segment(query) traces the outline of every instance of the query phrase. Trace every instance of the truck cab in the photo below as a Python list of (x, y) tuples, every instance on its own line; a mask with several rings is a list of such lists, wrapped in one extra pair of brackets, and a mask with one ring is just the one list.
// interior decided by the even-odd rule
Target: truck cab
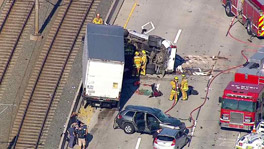
[(224, 92), (223, 96), (219, 98), (219, 102), (221, 102), (220, 123), (221, 128), (230, 128), (247, 130), (251, 130), (256, 123), (260, 121), (263, 117), (263, 107), (264, 89), (264, 85), (251, 84), (245, 83), (235, 82), (231, 81), (227, 86), (224, 91)]

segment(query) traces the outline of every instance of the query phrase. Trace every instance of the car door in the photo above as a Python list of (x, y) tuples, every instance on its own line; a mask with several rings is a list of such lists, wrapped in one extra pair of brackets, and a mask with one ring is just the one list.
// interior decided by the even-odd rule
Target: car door
[(145, 130), (146, 125), (145, 124), (145, 113), (143, 112), (137, 112), (134, 118), (134, 120), (135, 126), (138, 132), (144, 132)]
[(158, 119), (154, 116), (152, 114), (148, 114), (147, 112), (146, 116), (146, 120), (147, 124), (146, 122), (147, 128), (147, 132), (149, 133), (153, 133), (157, 131), (159, 128), (160, 130), (160, 123)]

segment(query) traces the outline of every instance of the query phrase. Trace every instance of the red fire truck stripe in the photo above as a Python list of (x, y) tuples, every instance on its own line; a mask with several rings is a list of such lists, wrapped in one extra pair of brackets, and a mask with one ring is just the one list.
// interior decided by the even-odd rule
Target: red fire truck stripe
[(263, 17), (262, 15), (259, 19), (259, 22), (263, 22), (264, 15)]

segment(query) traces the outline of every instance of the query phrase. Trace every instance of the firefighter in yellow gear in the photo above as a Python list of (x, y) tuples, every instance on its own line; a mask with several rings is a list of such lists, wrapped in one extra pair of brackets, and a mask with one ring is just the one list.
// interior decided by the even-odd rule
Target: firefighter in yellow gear
[(100, 16), (100, 14), (96, 14), (96, 16), (93, 20), (93, 23), (96, 24), (103, 24), (103, 20)]
[(135, 52), (134, 61), (134, 66), (135, 70), (134, 71), (134, 76), (139, 76), (141, 64), (142, 59), (141, 58), (139, 55), (139, 52), (137, 51)]
[(146, 51), (144, 50), (142, 50), (141, 64), (141, 75), (146, 75), (146, 68), (147, 60)]
[(187, 100), (188, 98), (187, 92), (188, 90), (188, 80), (187, 80), (185, 75), (184, 74), (182, 75), (181, 86), (182, 100)]
[(171, 93), (169, 99), (169, 100), (173, 100), (174, 97), (174, 101), (175, 99), (177, 103), (179, 92), (180, 87), (179, 89), (178, 77), (176, 77), (178, 76), (174, 77), (174, 80), (170, 82), (171, 86), (172, 86)]

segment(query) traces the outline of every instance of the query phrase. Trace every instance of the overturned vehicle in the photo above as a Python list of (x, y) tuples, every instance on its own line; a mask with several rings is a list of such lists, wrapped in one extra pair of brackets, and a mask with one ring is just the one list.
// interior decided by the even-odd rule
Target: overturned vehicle
[(175, 59), (177, 51), (177, 47), (170, 41), (158, 36), (154, 35), (146, 35), (142, 30), (142, 33), (139, 33), (133, 30), (125, 30), (124, 34), (125, 38), (125, 71), (128, 72), (132, 73), (133, 67), (133, 59), (135, 51), (138, 51), (140, 54), (142, 50), (145, 50), (147, 55), (147, 60), (146, 73), (149, 74), (160, 74), (165, 75), (165, 73), (169, 73), (174, 72), (175, 68)]

